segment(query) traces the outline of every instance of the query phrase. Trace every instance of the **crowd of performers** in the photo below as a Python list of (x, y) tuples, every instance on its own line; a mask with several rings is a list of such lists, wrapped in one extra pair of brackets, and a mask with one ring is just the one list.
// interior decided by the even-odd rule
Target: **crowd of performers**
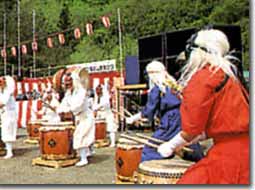
[[(143, 150), (141, 162), (148, 160), (163, 159), (171, 159), (177, 150), (186, 145), (194, 151), (184, 153), (183, 159), (197, 162), (187, 170), (178, 182), (180, 184), (249, 184), (249, 95), (238, 77), (238, 70), (231, 60), (237, 59), (229, 55), (230, 47), (228, 39), (223, 32), (213, 29), (205, 29), (194, 34), (187, 42), (186, 48), (182, 56), (181, 61), (183, 66), (178, 80), (170, 76), (161, 62), (153, 61), (147, 65), (146, 70), (149, 80), (149, 91), (147, 103), (140, 112), (126, 119), (126, 123), (131, 124), (144, 118), (152, 120), (157, 117), (161, 120), (152, 137), (166, 141), (156, 149), (145, 146)], [(48, 106), (44, 108), (39, 112), (45, 119), (57, 122), (61, 120), (61, 114), (70, 112), (74, 115), (76, 128), (74, 134), (73, 147), (79, 153), (81, 160), (75, 165), (82, 166), (88, 164), (87, 157), (93, 153), (91, 148), (95, 139), (95, 118), (105, 118), (111, 142), (111, 146), (114, 147), (117, 128), (110, 105), (110, 95), (108, 87), (99, 85), (94, 93), (81, 87), (84, 81), (79, 81), (75, 73), (67, 73), (64, 79), (64, 83), (66, 90), (64, 98), (59, 103), (52, 89), (47, 89), (44, 99)], [(16, 138), (16, 131), (17, 127), (14, 96), (5, 87), (5, 82), (8, 78), (2, 77), (0, 81), (0, 100), (2, 127), (2, 140), (6, 143), (7, 153), (5, 158), (12, 158), (12, 143)], [(199, 142), (209, 138), (213, 139), (213, 145), (205, 156)], [(176, 84), (179, 88), (174, 88), (172, 84)]]

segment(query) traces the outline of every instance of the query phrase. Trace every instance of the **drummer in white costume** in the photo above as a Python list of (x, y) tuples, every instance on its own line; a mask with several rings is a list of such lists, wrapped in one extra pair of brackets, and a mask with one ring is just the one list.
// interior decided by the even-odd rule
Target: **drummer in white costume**
[(106, 120), (107, 128), (107, 132), (109, 132), (110, 139), (111, 143), (110, 147), (114, 147), (115, 145), (115, 140), (116, 132), (118, 128), (118, 126), (115, 121), (113, 111), (112, 113), (110, 102), (110, 94), (108, 89), (106, 88), (108, 87), (103, 87), (100, 85), (98, 85), (96, 89), (96, 94), (95, 96), (93, 109), (96, 114), (96, 118), (100, 119), (104, 119)]
[(42, 109), (37, 113), (40, 115), (42, 115), (42, 119), (51, 122), (60, 122), (60, 118), (57, 112), (56, 113), (57, 108), (60, 104), (55, 95), (51, 87), (50, 87), (46, 89), (46, 91), (43, 96), (43, 100), (45, 103), (44, 102)]
[(6, 146), (7, 153), (5, 157), (3, 158), (7, 159), (13, 157), (12, 147), (12, 143), (16, 140), (17, 126), (17, 118), (15, 100), (13, 95), (15, 87), (15, 83), (12, 77), (8, 76), (3, 76), (5, 77), (0, 77), (0, 107), (2, 127), (2, 141), (5, 142)]
[(73, 144), (73, 148), (77, 150), (81, 158), (80, 162), (77, 163), (76, 166), (83, 166), (88, 164), (87, 156), (91, 155), (89, 147), (94, 141), (95, 137), (95, 129), (94, 125), (93, 112), (88, 107), (88, 101), (87, 90), (81, 86), (81, 82), (77, 73), (67, 73), (64, 80), (66, 88), (66, 92), (64, 97), (58, 109), (58, 113), (72, 112), (75, 117), (75, 122), (76, 128), (74, 132)]

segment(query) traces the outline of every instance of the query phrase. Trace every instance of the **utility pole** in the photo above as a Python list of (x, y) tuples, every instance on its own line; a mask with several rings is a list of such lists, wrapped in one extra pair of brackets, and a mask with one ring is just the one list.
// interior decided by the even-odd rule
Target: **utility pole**
[(119, 59), (120, 63), (120, 73), (122, 79), (123, 76), (123, 57), (122, 53), (123, 55), (122, 48), (122, 38), (121, 23), (120, 8), (117, 9), (118, 17), (118, 25), (119, 41), (119, 51), (120, 55)]
[[(6, 52), (6, 12), (4, 12), (3, 17), (3, 26), (4, 24), (3, 29), (3, 50)], [(7, 75), (7, 57), (7, 53), (4, 54), (6, 54), (4, 57), (3, 55), (4, 63), (4, 75)]]
[[(33, 12), (33, 42), (36, 42), (36, 31), (35, 18), (36, 14), (34, 9)], [(33, 76), (35, 79), (36, 75), (36, 52), (37, 51), (33, 50), (33, 72), (34, 70), (33, 75), (35, 76)]]
[(20, 42), (20, 0), (17, 0), (17, 26), (18, 42), (18, 77), (21, 77), (21, 52), (20, 45), (21, 47)]

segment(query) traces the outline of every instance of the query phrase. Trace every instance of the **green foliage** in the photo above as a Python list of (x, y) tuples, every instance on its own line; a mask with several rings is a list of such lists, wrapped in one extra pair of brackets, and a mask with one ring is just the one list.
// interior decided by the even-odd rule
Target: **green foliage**
[[(95, 61), (106, 59), (119, 59), (117, 7), (121, 9), (121, 26), (123, 37), (123, 58), (127, 55), (138, 55), (137, 41), (138, 37), (156, 34), (167, 31), (179, 30), (184, 28), (195, 27), (200, 27), (208, 23), (215, 24), (236, 24), (241, 26), (242, 35), (244, 68), (249, 69), (249, 1), (245, 0), (138, 0), (42, 0), (21, 0), (21, 32), (22, 40), (32, 39), (32, 10), (36, 10), (36, 28), (39, 45), (39, 51), (36, 56), (37, 67), (43, 70), (37, 75), (46, 75), (48, 66), (54, 67), (72, 63), (77, 63)], [(7, 44), (12, 45), (17, 43), (17, 31), (16, 0), (0, 1), (0, 14), (7, 13)], [(66, 42), (63, 46), (59, 44), (57, 37), (54, 37), (54, 48), (50, 49), (46, 47), (46, 35), (67, 29), (80, 26), (82, 34), (82, 38), (78, 40), (74, 40), (73, 29), (65, 34)], [(32, 65), (31, 46), (32, 45), (28, 44), (29, 54), (23, 57), (23, 68), (27, 76)], [(100, 18), (105, 14), (110, 14), (111, 27), (107, 30), (103, 25)], [(94, 33), (91, 37), (86, 34), (85, 24), (90, 21), (93, 25)], [(15, 65), (15, 73), (17, 70), (17, 59), (8, 57), (8, 71), (10, 71), (11, 65)], [(0, 75), (3, 71), (3, 65), (0, 63)], [(0, 18), (0, 26), (3, 26), (3, 22)], [(2, 30), (0, 30), (0, 36), (2, 36)], [(0, 42), (2, 45), (2, 37)]]

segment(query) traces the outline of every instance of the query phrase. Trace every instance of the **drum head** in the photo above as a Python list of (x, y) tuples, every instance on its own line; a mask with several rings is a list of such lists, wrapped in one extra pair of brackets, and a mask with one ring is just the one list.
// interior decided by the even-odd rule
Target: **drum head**
[(146, 161), (142, 162), (139, 166), (139, 172), (144, 173), (155, 175), (164, 176), (178, 175), (178, 174), (182, 175), (186, 170), (189, 167), (193, 164), (195, 163), (193, 162), (188, 161), (173, 159), (166, 159), (164, 160), (156, 160)]
[(64, 127), (73, 126), (73, 122), (67, 121), (65, 122), (44, 122), (40, 123), (43, 125), (41, 126), (48, 127)]
[(27, 123), (30, 124), (40, 124), (44, 122), (44, 123), (48, 121), (44, 119), (35, 119), (37, 120), (32, 120)]
[(106, 120), (104, 119), (97, 119), (96, 118), (95, 123), (106, 123)]
[(130, 140), (123, 138), (119, 138), (117, 143), (117, 147), (119, 148), (126, 149), (139, 148), (143, 148), (144, 146), (143, 144)]

